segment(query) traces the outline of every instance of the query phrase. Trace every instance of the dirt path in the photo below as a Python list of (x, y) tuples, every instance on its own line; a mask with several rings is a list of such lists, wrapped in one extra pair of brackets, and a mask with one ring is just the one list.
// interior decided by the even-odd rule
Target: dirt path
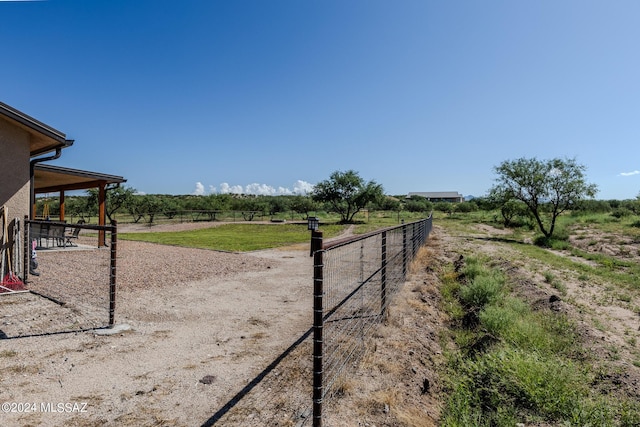
[[(313, 266), (307, 244), (243, 254), (231, 254), (126, 241), (119, 242), (119, 289), (116, 315), (117, 323), (129, 325), (131, 329), (115, 335), (103, 336), (87, 332), (0, 340), (0, 402), (35, 403), (29, 412), (0, 414), (0, 425), (79, 426), (91, 425), (134, 426), (151, 424), (185, 426), (198, 425), (207, 421), (309, 329), (312, 323), (312, 282)], [(65, 266), (64, 254), (53, 254), (50, 263), (42, 256), (43, 267), (51, 275), (55, 266), (63, 275), (65, 270), (79, 266)], [(49, 403), (78, 404), (83, 411), (51, 414), (42, 412)], [(153, 227), (154, 231), (202, 228), (212, 224), (193, 223)], [(310, 352), (297, 357), (305, 364)], [(344, 237), (353, 232), (351, 228), (338, 237)], [(134, 224), (129, 230), (144, 229)]]
[[(305, 250), (275, 250), (256, 252), (242, 257), (253, 257), (267, 264), (267, 268), (182, 283), (178, 286), (154, 286), (146, 289), (130, 288), (119, 293), (118, 322), (130, 325), (132, 330), (111, 336), (98, 336), (91, 333), (62, 334), (0, 341), (0, 402), (34, 402), (37, 410), (26, 413), (0, 413), (0, 425), (28, 425), (51, 426), (84, 425), (198, 425), (206, 420), (278, 354), (305, 331), (312, 322), (311, 299), (312, 261)], [(82, 413), (42, 413), (40, 405), (48, 402), (86, 405)]]

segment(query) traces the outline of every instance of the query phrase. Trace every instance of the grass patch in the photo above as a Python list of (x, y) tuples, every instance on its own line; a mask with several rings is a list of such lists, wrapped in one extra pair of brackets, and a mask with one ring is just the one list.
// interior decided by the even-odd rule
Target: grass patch
[(592, 266), (581, 262), (577, 262), (565, 257), (556, 254), (549, 250), (532, 245), (511, 245), (512, 248), (517, 250), (525, 257), (537, 260), (544, 263), (549, 267), (560, 270), (570, 270), (576, 272), (581, 278), (587, 278), (591, 281), (595, 280), (604, 283), (609, 283), (616, 287), (621, 287), (632, 290), (640, 290), (640, 283), (637, 278), (640, 277), (640, 265), (627, 261), (623, 261), (600, 254), (593, 254), (574, 248), (571, 249), (571, 254), (588, 260), (596, 262), (599, 266)]
[[(447, 352), (446, 385), (448, 396), (442, 415), (441, 426), (513, 426), (519, 423), (566, 425), (633, 426), (640, 420), (640, 402), (608, 397), (597, 390), (597, 376), (580, 344), (574, 325), (565, 315), (547, 310), (534, 311), (526, 302), (510, 294), (510, 285), (501, 272), (489, 268), (475, 257), (458, 274), (442, 273), (444, 305), (454, 319), (466, 319), (471, 314), (477, 315), (477, 322), (454, 322), (453, 337), (457, 347)], [(615, 359), (616, 353), (612, 351), (611, 357)], [(548, 281), (553, 282), (554, 277), (548, 277)]]
[[(118, 234), (119, 239), (142, 241), (176, 246), (242, 252), (286, 246), (293, 244), (310, 242), (310, 233), (305, 225), (293, 224), (227, 224), (220, 226), (196, 230), (176, 232), (123, 233)], [(325, 238), (336, 236), (345, 229), (343, 225), (323, 225), (321, 229)]]

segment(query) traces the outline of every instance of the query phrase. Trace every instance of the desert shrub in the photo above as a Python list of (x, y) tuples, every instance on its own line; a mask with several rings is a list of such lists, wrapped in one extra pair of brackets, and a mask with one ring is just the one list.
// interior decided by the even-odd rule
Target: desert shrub
[(479, 317), (481, 325), (487, 330), (487, 332), (494, 336), (500, 336), (506, 333), (506, 332), (517, 320), (517, 313), (507, 307), (490, 305), (486, 307), (480, 312)]
[(466, 279), (471, 281), (480, 275), (490, 274), (490, 270), (482, 263), (481, 263), (479, 259), (475, 257), (468, 257), (464, 259), (464, 268), (462, 269), (462, 273)]
[(634, 213), (632, 211), (624, 207), (614, 209), (611, 213), (611, 217), (612, 216), (619, 219), (630, 216)]
[(460, 213), (465, 213), (474, 212), (478, 210), (478, 207), (476, 203), (472, 202), (462, 202), (455, 205), (455, 212)]
[(460, 299), (463, 304), (469, 307), (481, 308), (488, 304), (495, 302), (502, 294), (504, 283), (504, 278), (498, 274), (492, 274), (490, 275), (480, 275), (476, 277), (467, 285), (460, 288)]
[(573, 206), (572, 210), (572, 214), (577, 215), (588, 213), (608, 213), (612, 211), (612, 207), (609, 201), (603, 200), (588, 199), (584, 199), (579, 201)]
[(500, 210), (503, 220), (504, 227), (521, 226), (527, 223), (531, 215), (529, 209), (525, 203), (514, 199), (510, 199), (501, 206)]

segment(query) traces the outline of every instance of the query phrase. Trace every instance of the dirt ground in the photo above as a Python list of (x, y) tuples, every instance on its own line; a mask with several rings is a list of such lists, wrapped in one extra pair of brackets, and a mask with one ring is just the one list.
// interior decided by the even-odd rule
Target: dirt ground
[[(462, 255), (488, 254), (516, 286), (517, 292), (537, 310), (561, 311), (575, 321), (586, 353), (603, 372), (592, 385), (601, 393), (640, 401), (640, 305), (637, 291), (628, 299), (614, 298), (615, 291), (606, 283), (587, 281), (569, 272), (554, 269), (517, 255), (508, 245), (500, 241), (508, 231), (481, 224), (471, 233), (452, 235), (435, 225), (427, 246), (421, 253), (405, 286), (395, 300), (388, 323), (381, 327), (371, 349), (353, 376), (339, 391), (337, 398), (328, 403), (327, 424), (331, 426), (437, 426), (444, 399), (443, 381), (438, 377), (438, 366), (444, 362), (442, 354), (442, 334), (448, 327), (448, 320), (441, 307), (437, 272), (446, 266), (450, 266)], [(638, 247), (629, 247), (632, 243), (620, 236), (609, 236), (589, 230), (590, 250), (617, 254), (606, 242), (616, 241), (625, 244), (622, 253), (628, 260), (628, 253), (638, 253)], [(545, 273), (552, 273), (565, 288), (563, 293), (545, 279)]]
[[(0, 402), (4, 403), (0, 419), (1, 426), (81, 426), (310, 425), (308, 408), (296, 406), (310, 394), (306, 371), (311, 363), (308, 340), (302, 339), (312, 323), (312, 262), (306, 245), (281, 249), (231, 255), (236, 269), (219, 274), (179, 281), (150, 279), (151, 286), (123, 287), (118, 294), (117, 323), (129, 325), (131, 329), (112, 335), (83, 332), (0, 340)], [(639, 357), (634, 338), (640, 335), (640, 314), (634, 311), (638, 300), (623, 304), (598, 298), (607, 292), (606, 284), (587, 284), (562, 272), (555, 272), (568, 289), (562, 296), (542, 276), (547, 267), (532, 265), (526, 260), (515, 260), (508, 247), (496, 239), (486, 239), (502, 231), (483, 226), (471, 235), (450, 235), (436, 225), (426, 248), (421, 251), (408, 280), (392, 304), (388, 322), (378, 329), (369, 351), (350, 379), (343, 382), (325, 406), (325, 426), (437, 426), (442, 404), (443, 386), (436, 369), (443, 361), (440, 336), (448, 321), (440, 306), (438, 271), (458, 258), (461, 253), (485, 252), (504, 262), (505, 269), (520, 280), (523, 296), (536, 303), (549, 305), (552, 294), (560, 297), (552, 303), (580, 322), (582, 335), (589, 348), (607, 362), (620, 367), (616, 375), (602, 380), (611, 383), (610, 389), (640, 398), (640, 369), (630, 362)], [(293, 417), (276, 420), (272, 411), (295, 412)], [(167, 252), (156, 259), (158, 270), (172, 254)], [(240, 392), (260, 381), (260, 391)], [(298, 397), (298, 402), (277, 401), (280, 396)], [(13, 402), (15, 411), (5, 412), (6, 404)], [(266, 377), (261, 376), (269, 366), (276, 366)], [(205, 264), (216, 263), (214, 253)], [(145, 268), (155, 269), (150, 260)], [(290, 376), (297, 382), (288, 386)]]
[[(13, 404), (15, 412), (0, 412), (0, 426), (132, 425), (199, 425), (205, 422), (240, 389), (249, 382), (285, 348), (307, 330), (311, 323), (312, 262), (306, 246), (282, 250), (258, 251), (250, 254), (196, 253), (199, 260), (209, 265), (217, 263), (233, 264), (233, 269), (212, 268), (221, 273), (195, 280), (184, 273), (174, 274), (165, 271), (159, 277), (151, 276), (143, 286), (131, 287), (123, 278), (118, 293), (116, 323), (129, 325), (131, 329), (118, 334), (105, 336), (90, 332), (59, 334), (0, 340), (0, 402)], [(157, 257), (147, 256), (144, 268), (166, 270), (167, 259), (190, 250), (174, 247), (164, 254), (158, 245), (119, 241), (119, 251), (126, 254), (128, 245), (157, 252)], [(125, 260), (120, 260), (122, 276), (137, 275), (129, 271)], [(62, 404), (62, 411), (52, 412), (58, 404)], [(1, 298), (15, 298), (21, 295), (9, 295)]]

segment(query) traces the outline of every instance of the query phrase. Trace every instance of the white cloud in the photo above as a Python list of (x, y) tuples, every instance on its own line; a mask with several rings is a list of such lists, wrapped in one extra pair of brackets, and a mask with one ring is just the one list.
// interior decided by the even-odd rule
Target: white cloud
[(253, 183), (246, 186), (245, 191), (246, 194), (259, 195), (265, 195), (270, 196), (275, 195), (276, 191), (274, 187), (264, 184)]
[(294, 185), (293, 193), (296, 194), (301, 195), (305, 195), (313, 191), (314, 185), (302, 180), (297, 180), (295, 184)]
[(205, 189), (204, 185), (200, 182), (197, 182), (195, 185), (196, 187), (192, 194), (197, 196), (204, 195), (205, 193)]
[(225, 182), (220, 184), (220, 193), (223, 194), (243, 194), (244, 192), (243, 187), (239, 185), (230, 186), (228, 183)]
[[(292, 189), (280, 186), (276, 188), (268, 184), (254, 183), (249, 184), (244, 187), (241, 185), (231, 185), (228, 183), (224, 182), (219, 185), (219, 190), (215, 187), (217, 186), (209, 185), (209, 194), (237, 194), (260, 195), (266, 196), (285, 195), (307, 195), (313, 190), (314, 185), (302, 180), (297, 180), (294, 184)], [(199, 195), (205, 194), (205, 186), (198, 182), (194, 194)]]
[(622, 176), (631, 176), (640, 174), (640, 171), (638, 170), (634, 170), (636, 171), (628, 172), (623, 172), (618, 175)]

